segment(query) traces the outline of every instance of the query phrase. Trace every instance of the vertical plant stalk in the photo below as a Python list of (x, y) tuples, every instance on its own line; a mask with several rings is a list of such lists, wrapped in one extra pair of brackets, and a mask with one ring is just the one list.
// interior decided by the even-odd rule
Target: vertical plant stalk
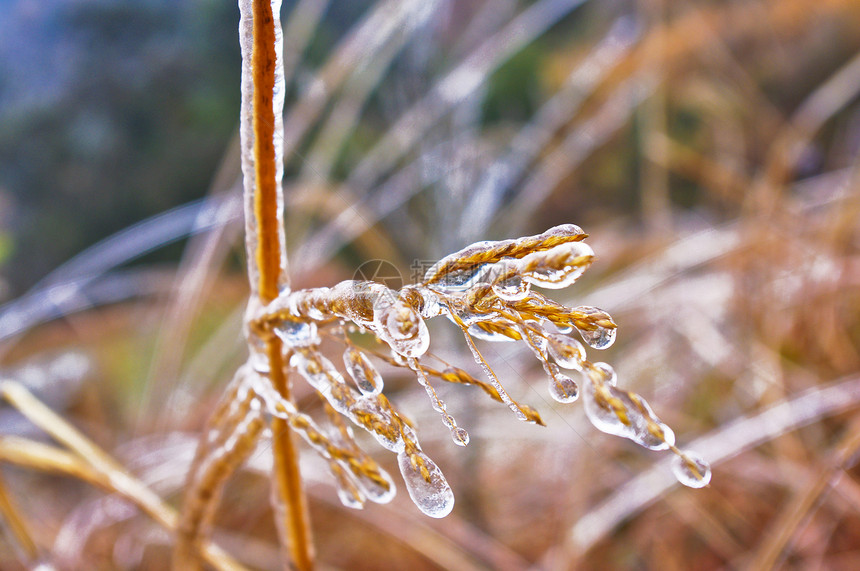
[[(240, 41), (242, 53), (242, 116), (241, 120), (242, 160), (245, 193), (246, 245), (252, 294), (251, 305), (265, 304), (276, 298), (282, 289), (288, 288), (281, 180), (283, 173), (283, 133), (282, 118), (285, 90), (281, 57), (282, 35), (279, 15), (281, 0), (240, 0)], [(313, 569), (313, 551), (306, 498), (303, 491), (297, 451), (289, 426), (284, 419), (274, 418), (272, 422), (274, 465), (273, 489), (276, 523), (293, 565), (300, 570)], [(281, 340), (273, 335), (258, 341), (249, 332), (249, 348), (253, 353), (251, 359), (266, 359), (271, 383), (283, 399), (291, 400), (289, 383), (285, 373)]]

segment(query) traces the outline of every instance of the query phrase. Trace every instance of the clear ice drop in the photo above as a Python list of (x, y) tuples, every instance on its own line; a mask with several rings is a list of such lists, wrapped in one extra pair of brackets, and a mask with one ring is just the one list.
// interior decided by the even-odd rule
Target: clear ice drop
[(684, 451), (681, 456), (676, 456), (672, 461), (672, 470), (675, 476), (680, 483), (686, 486), (694, 488), (700, 488), (705, 486), (710, 482), (711, 476), (711, 470), (709, 464), (700, 456), (694, 452)]
[(446, 516), (452, 511), (454, 503), (454, 496), (452, 491), (440, 469), (432, 460), (419, 450), (411, 456), (405, 452), (398, 453), (398, 462), (406, 488), (413, 502), (426, 515), (436, 518), (442, 518)]
[(457, 427), (451, 430), (452, 439), (454, 443), (460, 446), (466, 446), (470, 441), (470, 436), (467, 430), (461, 427)]
[(579, 389), (577, 383), (569, 377), (557, 371), (555, 375), (551, 375), (549, 379), (549, 392), (551, 397), (558, 402), (564, 404), (571, 403), (577, 400), (579, 395)]

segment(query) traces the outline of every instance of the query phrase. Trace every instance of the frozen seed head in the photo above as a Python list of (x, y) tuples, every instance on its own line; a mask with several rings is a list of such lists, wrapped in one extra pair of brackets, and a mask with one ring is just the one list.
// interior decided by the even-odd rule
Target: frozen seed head
[[(574, 283), (595, 259), (593, 250), (582, 241), (588, 236), (577, 226), (570, 224), (553, 227), (542, 234), (509, 240), (477, 242), (439, 260), (426, 273), (422, 282), (394, 290), (373, 281), (349, 280), (330, 287), (284, 292), (263, 309), (253, 308), (248, 329), (253, 350), (249, 369), (258, 371), (260, 387), (254, 387), (270, 413), (282, 417), (329, 463), (342, 503), (358, 509), (367, 501), (383, 503), (392, 499), (396, 489), (390, 477), (354, 443), (352, 433), (341, 417), (368, 432), (381, 446), (395, 454), (409, 496), (424, 514), (442, 518), (453, 510), (454, 496), (439, 467), (421, 451), (415, 429), (383, 395), (384, 381), (373, 360), (413, 371), (457, 446), (467, 446), (470, 434), (452, 418), (430, 379), (475, 386), (510, 409), (519, 420), (544, 425), (537, 410), (511, 397), (478, 346), (487, 342), (520, 342), (529, 349), (547, 374), (548, 392), (559, 403), (572, 403), (582, 394), (587, 418), (600, 431), (627, 438), (650, 450), (670, 450), (677, 455), (672, 468), (681, 483), (695, 488), (707, 485), (711, 474), (707, 463), (694, 453), (677, 451), (674, 432), (659, 419), (642, 396), (618, 388), (616, 373), (609, 364), (589, 362), (584, 345), (571, 336), (575, 329), (586, 345), (594, 349), (606, 349), (615, 342), (617, 326), (606, 311), (592, 306), (567, 307), (545, 296), (536, 288), (561, 289)], [(268, 386), (266, 344), (273, 334), (283, 341), (290, 368), (324, 397), (331, 426), (320, 427)], [(441, 371), (429, 367), (430, 334), (425, 320), (444, 315), (462, 334), (469, 352), (486, 377), (481, 381), (464, 370), (446, 364)], [(322, 337), (344, 343), (343, 364), (350, 383), (322, 353)], [(346, 335), (371, 332), (387, 350), (364, 349)], [(560, 369), (577, 371), (575, 380)]]

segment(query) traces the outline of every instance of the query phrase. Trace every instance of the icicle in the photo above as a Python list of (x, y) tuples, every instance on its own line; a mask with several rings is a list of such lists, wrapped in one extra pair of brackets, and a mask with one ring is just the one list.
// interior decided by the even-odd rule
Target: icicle
[(442, 518), (446, 516), (452, 511), (454, 503), (454, 495), (443, 474), (436, 464), (420, 450), (416, 450), (412, 455), (402, 452), (398, 454), (398, 462), (406, 488), (413, 502), (426, 515), (436, 518)]
[[(573, 309), (574, 313), (589, 315), (593, 319), (589, 321), (588, 326), (574, 324), (584, 341), (593, 348), (601, 350), (610, 347), (614, 342), (616, 338), (617, 329), (612, 321), (610, 316), (604, 311), (598, 308), (589, 306), (583, 306)], [(604, 323), (612, 325), (607, 327)]]
[(355, 347), (351, 345), (346, 348), (343, 357), (344, 362), (347, 372), (355, 382), (362, 394), (369, 395), (375, 395), (381, 393), (383, 389), (383, 380), (376, 368), (366, 355)]
[(476, 363), (483, 369), (491, 385), (495, 388), (503, 403), (505, 403), (518, 419), (524, 421), (531, 421), (529, 417), (513, 399), (508, 394), (489, 365), (477, 349), (473, 340), (466, 329), (462, 329), (468, 346)]
[(705, 486), (710, 482), (711, 476), (711, 470), (709, 464), (697, 454), (694, 452), (684, 451), (674, 458), (672, 464), (672, 469), (675, 476), (679, 482), (686, 486), (694, 488), (700, 488)]

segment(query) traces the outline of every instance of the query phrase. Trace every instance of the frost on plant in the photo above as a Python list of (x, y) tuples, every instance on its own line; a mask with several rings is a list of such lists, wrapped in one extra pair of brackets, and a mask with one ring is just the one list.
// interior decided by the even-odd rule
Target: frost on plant
[[(265, 366), (249, 373), (254, 389), (271, 414), (279, 415), (328, 461), (344, 505), (360, 509), (365, 501), (388, 502), (396, 489), (391, 477), (355, 444), (351, 427), (343, 418), (369, 432), (383, 447), (395, 453), (409, 495), (422, 512), (433, 517), (444, 517), (453, 509), (454, 496), (440, 468), (423, 452), (414, 429), (383, 395), (383, 380), (373, 361), (381, 361), (413, 371), (457, 445), (466, 446), (470, 435), (448, 412), (432, 383), (439, 381), (478, 385), (492, 398), (507, 405), (519, 420), (544, 424), (536, 410), (511, 398), (475, 343), (475, 338), (488, 342), (523, 342), (543, 365), (551, 398), (569, 404), (583, 395), (587, 417), (598, 430), (627, 438), (651, 450), (670, 450), (677, 455), (674, 471), (680, 482), (691, 487), (705, 486), (710, 478), (710, 468), (697, 454), (683, 452), (674, 446), (674, 432), (657, 417), (643, 397), (616, 387), (616, 374), (609, 364), (589, 361), (582, 343), (574, 335), (596, 350), (609, 347), (615, 340), (616, 326), (609, 314), (593, 306), (565, 307), (531, 288), (561, 289), (574, 283), (590, 265), (595, 254), (583, 241), (587, 236), (577, 225), (556, 226), (541, 234), (520, 239), (477, 242), (435, 263), (421, 281), (396, 291), (370, 281), (344, 281), (333, 287), (286, 291), (250, 319), (250, 334), (262, 341), (273, 334), (281, 338), (290, 372), (308, 382), (325, 400), (330, 425), (322, 427), (275, 392), (265, 380)], [(487, 377), (483, 382), (460, 368), (449, 366), (430, 353), (430, 336), (425, 320), (444, 315), (460, 330), (471, 353)], [(359, 348), (348, 336), (353, 331), (370, 332), (391, 351), (386, 353)], [(343, 373), (319, 349), (323, 336), (343, 344)]]

